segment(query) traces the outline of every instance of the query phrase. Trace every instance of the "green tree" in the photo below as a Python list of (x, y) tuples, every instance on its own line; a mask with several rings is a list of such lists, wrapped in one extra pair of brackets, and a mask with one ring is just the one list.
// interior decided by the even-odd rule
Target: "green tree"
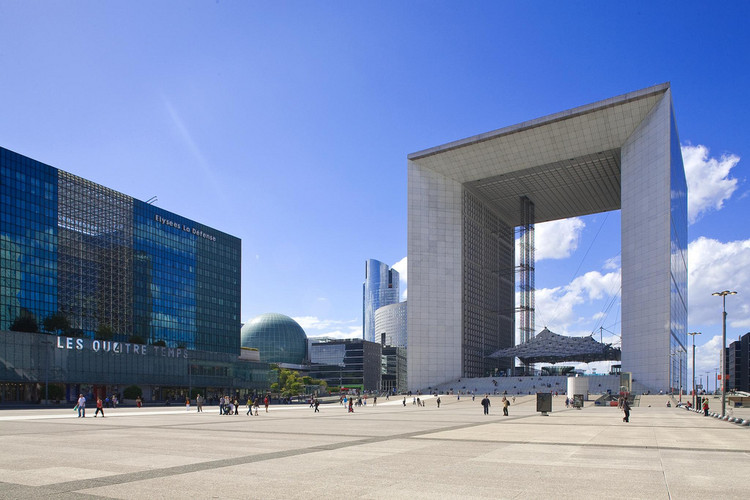
[(114, 332), (110, 326), (106, 324), (102, 324), (100, 323), (95, 333), (95, 338), (99, 340), (111, 340), (114, 336)]
[(66, 315), (59, 311), (46, 317), (43, 321), (43, 328), (46, 332), (54, 334), (63, 334), (68, 332), (71, 328), (71, 324)]
[(142, 396), (142, 389), (136, 385), (132, 385), (125, 388), (123, 392), (124, 399), (135, 399), (138, 397)]
[(60, 400), (64, 398), (65, 393), (65, 389), (62, 384), (50, 383), (48, 387), (49, 400)]
[(292, 370), (281, 368), (275, 368), (278, 372), (278, 382), (271, 384), (271, 391), (280, 393), (284, 397), (288, 397), (300, 394), (304, 392), (304, 383), (298, 372)]
[(84, 331), (80, 328), (72, 328), (67, 331), (64, 333), (68, 336), (81, 338), (86, 336)]
[(19, 315), (14, 320), (9, 329), (12, 331), (32, 333), (39, 333), (39, 327), (36, 318), (29, 310), (22, 308)]

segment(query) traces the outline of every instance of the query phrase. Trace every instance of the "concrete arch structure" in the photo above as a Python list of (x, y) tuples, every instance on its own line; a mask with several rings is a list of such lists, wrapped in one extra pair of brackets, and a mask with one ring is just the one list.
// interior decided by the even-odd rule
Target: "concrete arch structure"
[(408, 155), (408, 247), (409, 269), (408, 333), (408, 381), (410, 389), (420, 389), (461, 377), (482, 376), (499, 366), (485, 354), (513, 345), (515, 324), (514, 227), (520, 225), (522, 196), (534, 203), (536, 223), (620, 209), (622, 246), (622, 365), (644, 389), (658, 390), (676, 386), (680, 371), (686, 380), (685, 354), (673, 355), (686, 345), (687, 311), (687, 190), (669, 83), (666, 83)]

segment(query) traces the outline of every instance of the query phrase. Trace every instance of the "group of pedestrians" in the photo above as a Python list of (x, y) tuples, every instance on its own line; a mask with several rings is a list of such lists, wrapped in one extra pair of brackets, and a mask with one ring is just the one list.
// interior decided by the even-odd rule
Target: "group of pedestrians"
[[(106, 397), (106, 403), (99, 397), (96, 398), (96, 409), (94, 417), (95, 419), (100, 413), (102, 418), (104, 418), (104, 406), (111, 407), (116, 407), (117, 401), (116, 395), (113, 395), (112, 398)], [(86, 398), (83, 394), (79, 394), (74, 410), (78, 412), (78, 418), (85, 418)]]
[[(491, 402), (488, 394), (485, 394), (484, 398), (482, 399), (480, 403), (483, 407), (484, 415), (489, 415), (489, 409), (491, 405)], [(503, 396), (501, 401), (503, 410), (503, 416), (509, 416), (509, 411), (508, 409), (510, 405), (510, 400), (508, 400), (506, 396)]]

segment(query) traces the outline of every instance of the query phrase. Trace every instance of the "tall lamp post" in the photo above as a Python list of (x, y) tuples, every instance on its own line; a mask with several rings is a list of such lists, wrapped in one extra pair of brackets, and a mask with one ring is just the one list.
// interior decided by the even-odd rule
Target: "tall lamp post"
[(726, 394), (726, 375), (727, 370), (725, 350), (726, 346), (726, 319), (727, 315), (726, 310), (726, 296), (737, 294), (736, 291), (723, 290), (725, 291), (711, 293), (714, 296), (721, 296), (723, 302), (722, 343), (720, 357), (720, 365), (722, 372), (722, 402), (721, 407), (722, 411), (720, 415), (725, 416)]
[(687, 332), (692, 338), (692, 396), (693, 394), (692, 402), (693, 408), (696, 408), (696, 400), (695, 367), (695, 335), (701, 334), (701, 332)]

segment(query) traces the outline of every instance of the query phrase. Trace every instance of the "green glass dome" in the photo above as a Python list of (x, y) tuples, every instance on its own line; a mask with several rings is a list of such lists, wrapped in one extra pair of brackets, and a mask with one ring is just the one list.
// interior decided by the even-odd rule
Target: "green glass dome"
[(302, 364), (306, 360), (307, 346), (307, 337), (301, 326), (291, 318), (282, 314), (274, 313), (267, 313), (256, 317), (243, 326), (241, 332), (241, 343), (242, 347), (256, 348), (260, 352), (260, 362)]

